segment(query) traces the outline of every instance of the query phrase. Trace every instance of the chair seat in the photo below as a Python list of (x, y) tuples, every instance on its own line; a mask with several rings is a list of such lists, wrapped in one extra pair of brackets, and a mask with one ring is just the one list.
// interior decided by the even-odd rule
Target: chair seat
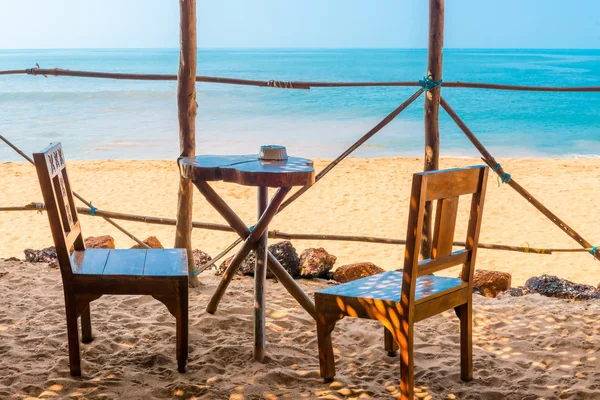
[(180, 277), (188, 275), (187, 257), (185, 249), (88, 249), (81, 251), (74, 251), (71, 257), (73, 275), (79, 276), (86, 275), (111, 276), (122, 275), (128, 276), (166, 277)]
[[(316, 293), (321, 294), (345, 297), (362, 298), (374, 299), (388, 301), (399, 302), (401, 292), (403, 275), (403, 271), (389, 271), (327, 288), (316, 292)], [(416, 279), (415, 298), (416, 301), (442, 292), (456, 290), (465, 287), (466, 283), (459, 278), (453, 278), (428, 275), (420, 277)]]

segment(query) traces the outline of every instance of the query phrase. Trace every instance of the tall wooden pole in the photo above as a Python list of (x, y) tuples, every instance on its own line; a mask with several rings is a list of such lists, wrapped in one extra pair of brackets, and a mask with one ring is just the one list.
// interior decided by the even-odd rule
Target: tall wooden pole
[[(439, 118), (440, 86), (426, 92), (424, 111), (425, 144), (424, 171), (439, 170)], [(442, 79), (442, 61), (444, 26), (444, 0), (429, 0), (429, 30), (427, 75), (434, 81), (438, 81)], [(421, 254), (423, 258), (429, 258), (431, 254), (432, 230), (432, 202), (426, 204), (425, 219), (423, 227), (423, 237), (421, 245)]]
[[(179, 130), (180, 148), (180, 156), (185, 157), (195, 156), (195, 121), (197, 110), (195, 81), (196, 77), (197, 44), (196, 29), (196, 0), (180, 0), (180, 60), (178, 74), (178, 88), (177, 95)], [(191, 250), (193, 187), (191, 181), (180, 176), (178, 195), (175, 248), (187, 248), (188, 262), (188, 268), (190, 272), (194, 271), (194, 262)], [(196, 276), (190, 275), (189, 284), (194, 287), (198, 285), (198, 280)]]

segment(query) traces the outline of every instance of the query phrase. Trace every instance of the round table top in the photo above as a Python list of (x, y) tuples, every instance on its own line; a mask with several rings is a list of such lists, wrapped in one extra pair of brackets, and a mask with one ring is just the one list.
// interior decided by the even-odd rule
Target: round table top
[(315, 173), (312, 160), (290, 156), (287, 160), (279, 161), (258, 160), (258, 155), (200, 155), (195, 157), (183, 157), (178, 160), (180, 171), (182, 176), (193, 181), (224, 181), (248, 186), (279, 187), (306, 186), (315, 182)]

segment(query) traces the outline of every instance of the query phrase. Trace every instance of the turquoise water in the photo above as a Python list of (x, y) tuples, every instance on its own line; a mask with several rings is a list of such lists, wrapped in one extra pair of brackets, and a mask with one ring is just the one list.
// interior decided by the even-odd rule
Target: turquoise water
[[(0, 76), (0, 132), (30, 154), (52, 141), (62, 141), (69, 157), (81, 159), (131, 158), (175, 158), (178, 154), (178, 130), (176, 108), (176, 82), (145, 82), (63, 77), (21, 76)], [(198, 84), (197, 152), (202, 153), (255, 152), (260, 144), (273, 143), (287, 145), (289, 153), (309, 157), (334, 157), (412, 94), (415, 88), (331, 88), (289, 91), (273, 89), (211, 84)], [(444, 96), (482, 141), (497, 157), (600, 156), (600, 93), (537, 93), (444, 88)], [(198, 74), (266, 80), (365, 81), (418, 80), (425, 74), (426, 50), (379, 50), (212, 50), (199, 52)], [(445, 50), (444, 57), (444, 79), (455, 80), (529, 85), (600, 86), (600, 50), (465, 50)], [(0, 50), (0, 70), (29, 68), (38, 63), (44, 68), (61, 68), (112, 72), (177, 73), (179, 50)], [(423, 151), (423, 101), (422, 97), (357, 152), (357, 156), (420, 156)], [(441, 115), (441, 143), (443, 156), (477, 156), (476, 151), (442, 110)], [(0, 142), (0, 161), (18, 160), (11, 150)]]

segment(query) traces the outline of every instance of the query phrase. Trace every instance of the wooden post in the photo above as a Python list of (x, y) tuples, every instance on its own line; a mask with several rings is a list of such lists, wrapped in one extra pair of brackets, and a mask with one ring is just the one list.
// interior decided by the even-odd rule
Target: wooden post
[[(425, 143), (424, 171), (439, 170), (439, 110), (440, 86), (426, 93), (424, 111)], [(427, 76), (431, 75), (430, 79), (437, 81), (442, 80), (442, 60), (444, 25), (444, 0), (429, 0), (429, 32)], [(430, 258), (432, 235), (432, 203), (430, 202), (426, 205), (421, 246), (421, 255), (423, 259)]]
[[(195, 157), (195, 121), (197, 110), (195, 81), (196, 77), (197, 44), (196, 31), (196, 0), (180, 0), (180, 59), (178, 75), (178, 87), (177, 96), (180, 146), (180, 157)], [(191, 181), (180, 176), (178, 195), (175, 248), (186, 248), (188, 257), (188, 268), (191, 273), (194, 269), (194, 262), (191, 247), (193, 188)], [(198, 277), (190, 275), (189, 282), (190, 286), (194, 287), (198, 285)]]

